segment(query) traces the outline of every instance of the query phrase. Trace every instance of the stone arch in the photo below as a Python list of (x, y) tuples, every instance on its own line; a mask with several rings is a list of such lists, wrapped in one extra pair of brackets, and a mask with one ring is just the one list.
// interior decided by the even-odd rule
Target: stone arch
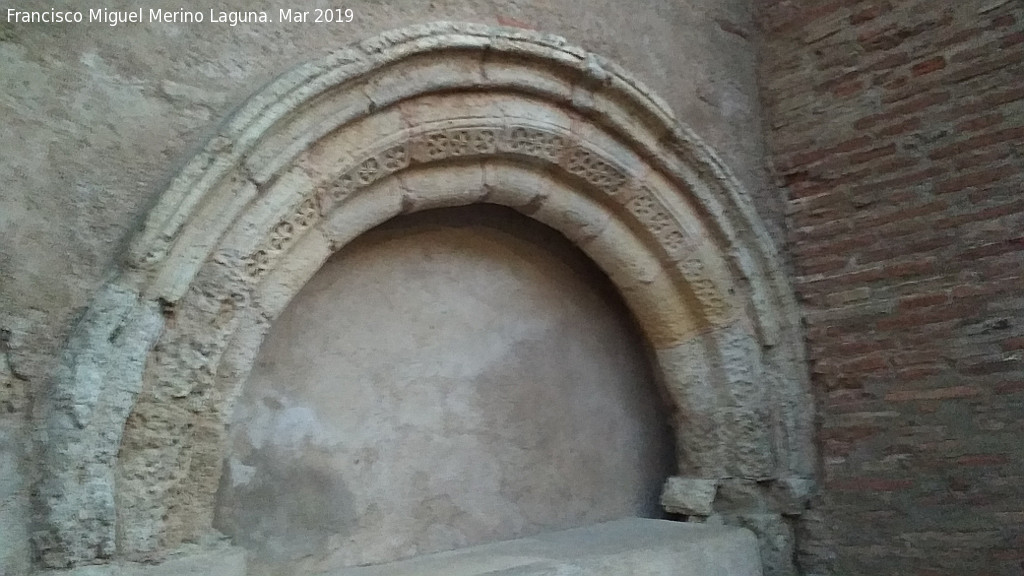
[(266, 331), (278, 313), (333, 252), (363, 232), (401, 213), (484, 202), (508, 206), (561, 232), (595, 261), (617, 286), (657, 355), (656, 370), (673, 400), (681, 483), (714, 487), (726, 479), (783, 486), (813, 476), (810, 411), (798, 315), (772, 242), (736, 181), (715, 155), (642, 85), (612, 63), (552, 36), (472, 25), (434, 24), (393, 31), (287, 72), (250, 99), (179, 173), (147, 218), (119, 272), (101, 291), (67, 343), (42, 422), (43, 479), (38, 488), (42, 515), (37, 547), (46, 566), (64, 566), (116, 556), (151, 559), (209, 531), (223, 448), (225, 422)]

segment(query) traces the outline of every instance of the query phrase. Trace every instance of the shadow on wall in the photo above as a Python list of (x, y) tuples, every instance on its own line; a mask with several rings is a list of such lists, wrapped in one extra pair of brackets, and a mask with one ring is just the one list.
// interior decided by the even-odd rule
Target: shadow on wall
[(601, 271), (560, 234), (509, 209), (489, 204), (424, 212), (395, 219), (365, 234), (331, 258), (274, 323), (237, 405), (217, 505), (217, 527), (249, 550), (253, 574), (293, 573), (372, 563), (631, 516), (661, 517), (658, 495), (665, 478), (675, 472), (669, 415), (654, 383), (647, 351), (625, 305)]

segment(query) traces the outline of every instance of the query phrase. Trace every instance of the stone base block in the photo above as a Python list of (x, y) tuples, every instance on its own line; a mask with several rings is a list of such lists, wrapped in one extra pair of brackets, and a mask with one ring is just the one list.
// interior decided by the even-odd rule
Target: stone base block
[(319, 576), (670, 576), (762, 576), (756, 538), (752, 533), (742, 528), (700, 525), (648, 519), (625, 519), (587, 527), (422, 556), (384, 565), (341, 569), (323, 573)]
[[(757, 541), (753, 533), (743, 528), (685, 523), (645, 519), (626, 519), (581, 528), (544, 534), (534, 537), (488, 544), (422, 556), (383, 565), (343, 568), (322, 572), (316, 576), (682, 576), (762, 576)], [(244, 552), (236, 546), (193, 554), (182, 554), (157, 565), (122, 563), (81, 567), (73, 570), (44, 572), (45, 576), (246, 576)]]
[(194, 554), (182, 553), (156, 565), (133, 563), (120, 563), (86, 566), (70, 570), (40, 572), (40, 576), (246, 576), (245, 552), (239, 547), (225, 547), (219, 549), (202, 551)]

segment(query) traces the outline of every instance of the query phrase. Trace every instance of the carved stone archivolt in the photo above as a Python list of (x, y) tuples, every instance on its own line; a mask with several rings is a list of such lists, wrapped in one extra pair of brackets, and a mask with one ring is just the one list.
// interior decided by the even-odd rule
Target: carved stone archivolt
[(394, 31), (291, 71), (254, 96), (180, 173), (151, 212), (120, 273), (98, 295), (68, 344), (41, 426), (44, 479), (38, 488), (42, 517), (36, 543), (45, 564), (56, 568), (110, 558), (152, 559), (209, 533), (229, 413), (268, 327), (280, 311), (333, 252), (363, 232), (397, 215), (437, 207), (486, 202), (511, 207), (560, 231), (590, 256), (618, 287), (656, 353), (657, 371), (675, 407), (680, 482), (674, 486), (717, 486), (726, 479), (787, 486), (812, 476), (811, 413), (797, 312), (772, 243), (736, 181), (713, 153), (639, 83), (613, 64), (548, 35), (468, 25), (438, 24)]

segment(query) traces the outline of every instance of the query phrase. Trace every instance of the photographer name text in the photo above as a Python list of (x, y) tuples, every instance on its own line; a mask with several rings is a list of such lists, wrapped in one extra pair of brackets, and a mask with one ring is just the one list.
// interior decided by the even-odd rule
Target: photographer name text
[(209, 23), (236, 26), (240, 24), (285, 23), (306, 23), (317, 24), (348, 23), (354, 21), (355, 15), (352, 9), (334, 8), (306, 10), (288, 9), (278, 9), (276, 21), (272, 12), (258, 11), (220, 10), (198, 11), (182, 9), (173, 10), (140, 8), (131, 10), (91, 9), (80, 11), (67, 11), (54, 9), (38, 11), (30, 11), (8, 8), (6, 12), (7, 22), (13, 24), (43, 23), (52, 24), (101, 23), (112, 27), (125, 24), (159, 23), (174, 24), (196, 24)]

